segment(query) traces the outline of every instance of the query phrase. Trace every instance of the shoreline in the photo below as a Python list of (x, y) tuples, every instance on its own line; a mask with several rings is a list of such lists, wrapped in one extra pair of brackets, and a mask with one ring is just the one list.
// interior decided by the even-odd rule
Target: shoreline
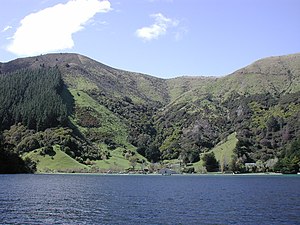
[[(273, 173), (246, 173), (232, 174), (214, 173), (198, 174), (200, 173), (188, 174), (177, 174), (167, 175), (168, 177), (171, 176), (291, 176), (300, 175), (300, 174), (287, 174), (277, 173), (271, 172)], [(35, 173), (32, 175), (90, 175), (109, 176), (165, 176), (165, 175), (158, 173), (150, 173), (146, 174), (134, 173), (69, 173), (60, 172), (56, 173)]]

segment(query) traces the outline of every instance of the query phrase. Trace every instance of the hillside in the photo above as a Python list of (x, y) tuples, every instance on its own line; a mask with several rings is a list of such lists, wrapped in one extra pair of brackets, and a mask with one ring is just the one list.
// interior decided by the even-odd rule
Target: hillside
[(71, 54), (63, 53), (61, 54), (50, 54), (33, 57), (17, 59), (1, 65), (0, 69), (1, 73), (13, 72), (22, 68), (33, 69), (55, 67), (59, 68), (62, 74), (64, 80), (67, 85), (72, 88), (84, 91), (95, 91), (116, 97), (124, 98), (122, 97), (127, 96), (137, 102), (143, 102), (147, 101), (154, 102), (161, 102), (166, 103), (170, 97), (166, 91), (167, 87), (164, 80), (146, 75), (115, 69), (78, 54)]
[[(32, 168), (35, 162), (39, 171), (48, 168), (44, 164), (51, 161), (40, 160), (40, 151), (53, 153), (52, 148), (59, 154), (64, 153), (81, 165), (76, 167), (84, 171), (121, 170), (139, 168), (152, 168), (151, 162), (162, 162), (166, 160), (180, 160), (183, 166), (199, 161), (204, 152), (217, 151), (217, 160), (229, 150), (217, 147), (221, 142), (226, 142), (226, 138), (235, 133), (238, 140), (231, 160), (223, 168), (245, 171), (244, 163), (257, 162), (264, 164), (264, 170), (275, 170), (274, 165), (269, 163), (283, 159), (290, 160), (296, 153), (285, 154), (297, 140), (300, 134), (300, 54), (266, 58), (258, 61), (227, 76), (221, 77), (181, 77), (170, 79), (162, 79), (143, 74), (115, 69), (81, 55), (63, 53), (65, 54), (50, 54), (33, 57), (23, 58), (0, 64), (0, 74), (1, 84), (0, 95), (1, 107), (0, 111), (1, 151), (17, 153), (23, 157), (27, 156)], [(53, 157), (56, 166), (61, 157)], [(69, 171), (73, 168), (57, 167)]]

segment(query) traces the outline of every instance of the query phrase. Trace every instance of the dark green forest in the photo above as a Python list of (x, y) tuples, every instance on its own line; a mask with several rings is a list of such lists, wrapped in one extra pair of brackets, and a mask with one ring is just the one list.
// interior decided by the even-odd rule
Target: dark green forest
[(0, 100), (1, 104), (0, 113), (1, 130), (9, 128), (12, 125), (20, 122), (30, 129), (38, 130), (43, 130), (47, 128), (59, 125), (65, 125), (67, 122), (67, 111), (66, 104), (64, 104), (60, 95), (63, 88), (63, 83), (60, 72), (57, 68), (41, 68), (37, 70), (22, 69), (13, 73), (3, 74), (0, 77)]

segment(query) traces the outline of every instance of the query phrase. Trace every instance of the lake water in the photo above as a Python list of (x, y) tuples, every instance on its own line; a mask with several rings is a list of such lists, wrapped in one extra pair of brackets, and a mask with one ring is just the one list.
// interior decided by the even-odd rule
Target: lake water
[(280, 224), (300, 224), (300, 176), (251, 176), (233, 175), (220, 176), (216, 175), (190, 176), (175, 175), (169, 176), (135, 175), (29, 175), (0, 175), (0, 224), (163, 224)]

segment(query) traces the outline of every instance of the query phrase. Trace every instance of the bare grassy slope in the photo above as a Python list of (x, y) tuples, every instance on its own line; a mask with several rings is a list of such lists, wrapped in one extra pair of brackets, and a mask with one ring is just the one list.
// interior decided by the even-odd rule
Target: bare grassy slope
[[(257, 61), (244, 68), (240, 69), (229, 75), (222, 77), (208, 80), (208, 78), (204, 79), (200, 77), (196, 78), (177, 78), (169, 81), (170, 93), (181, 93), (180, 97), (184, 99), (179, 101), (192, 100), (196, 98), (207, 94), (211, 94), (218, 98), (225, 99), (233, 92), (236, 92), (240, 94), (253, 94), (266, 93), (268, 92), (274, 94), (289, 93), (293, 93), (300, 90), (300, 54), (291, 54), (293, 55), (280, 56), (265, 58)], [(190, 79), (189, 83), (184, 80)], [(188, 85), (185, 83), (191, 84), (193, 85)]]

